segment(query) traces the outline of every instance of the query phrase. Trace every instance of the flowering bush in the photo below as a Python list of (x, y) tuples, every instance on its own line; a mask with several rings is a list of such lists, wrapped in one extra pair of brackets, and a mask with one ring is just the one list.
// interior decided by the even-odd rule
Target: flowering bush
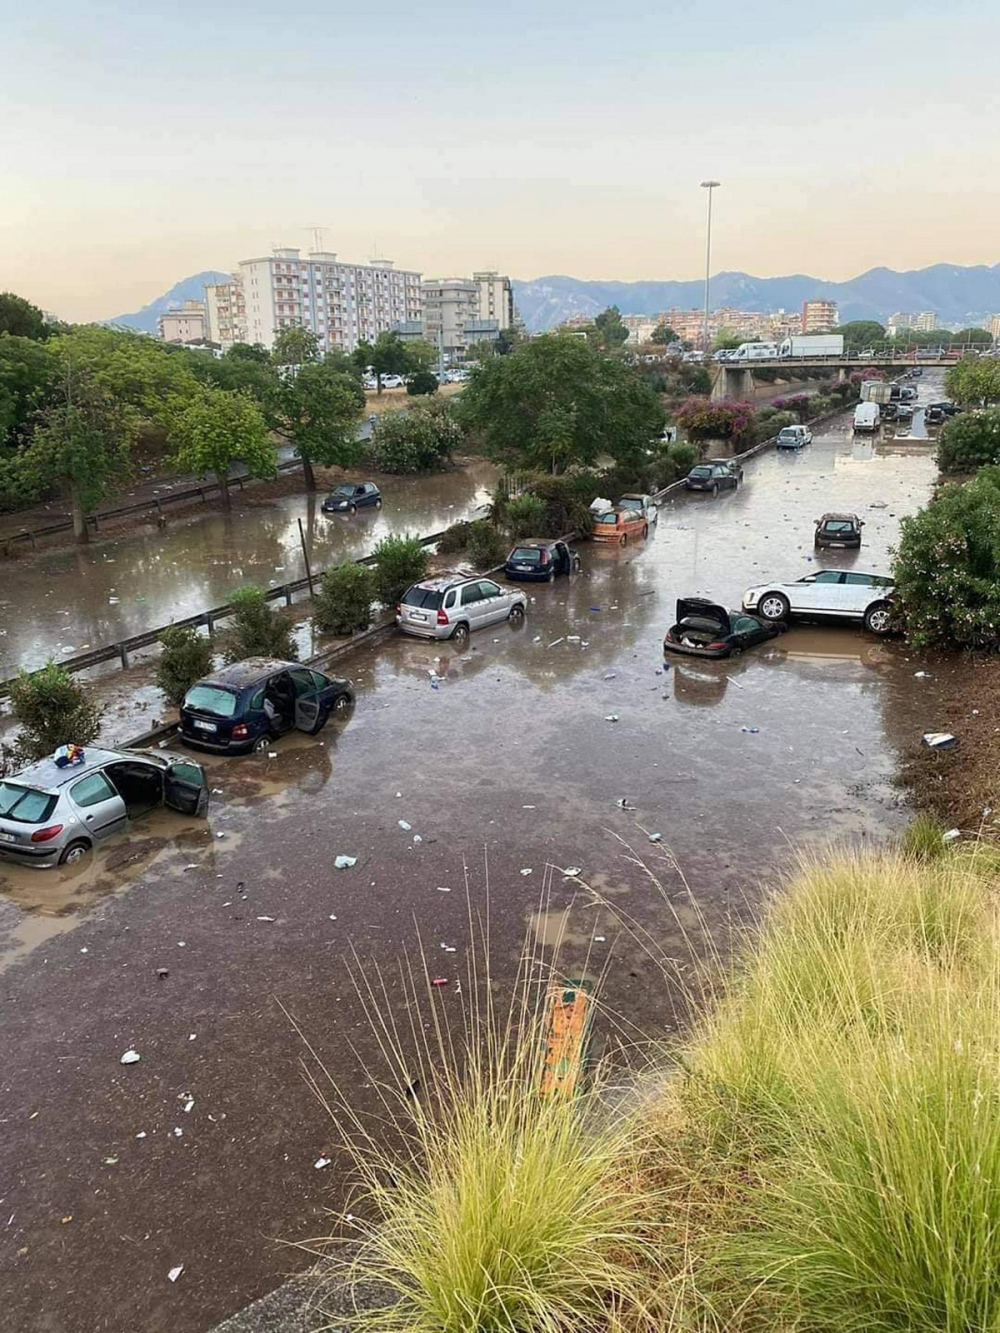
[(918, 650), (937, 645), (995, 650), (1000, 648), (1000, 466), (983, 467), (970, 483), (945, 485), (924, 510), (902, 520), (900, 543), (894, 566), (897, 598), (906, 635)]
[(938, 463), (943, 474), (972, 472), (985, 465), (1000, 463), (1000, 410), (993, 409), (968, 413), (952, 418), (941, 432), (938, 449)]
[(813, 406), (813, 398), (809, 395), (800, 393), (781, 397), (772, 400), (772, 404), (778, 411), (794, 413), (800, 423), (804, 421), (811, 411)]
[(674, 414), (675, 419), (684, 429), (690, 440), (725, 439), (738, 443), (744, 441), (753, 442), (755, 416), (752, 404), (748, 402), (715, 402), (702, 398), (690, 397), (680, 404)]

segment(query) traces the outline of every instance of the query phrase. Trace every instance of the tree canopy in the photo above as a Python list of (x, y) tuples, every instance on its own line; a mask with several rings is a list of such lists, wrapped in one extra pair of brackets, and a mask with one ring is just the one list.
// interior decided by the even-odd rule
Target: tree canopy
[(486, 455), (507, 465), (561, 473), (569, 466), (591, 464), (604, 454), (620, 460), (645, 447), (663, 423), (664, 413), (655, 392), (630, 368), (617, 359), (603, 355), (583, 339), (557, 332), (532, 339), (506, 356), (493, 358), (475, 368), (456, 409), (462, 422), (479, 435)]
[(358, 460), (361, 450), (358, 434), (358, 427), (365, 401), (363, 390), (356, 376), (338, 368), (333, 363), (315, 362), (301, 365), (294, 374), (288, 373), (280, 379), (273, 400), (275, 429), (291, 443), (302, 460), (307, 489), (316, 490), (314, 463), (326, 466), (350, 466)]
[(612, 305), (594, 318), (594, 327), (598, 346), (605, 351), (612, 351), (623, 346), (629, 336), (629, 331), (622, 321), (620, 310), (616, 305)]
[(967, 412), (948, 420), (938, 439), (938, 464), (943, 474), (968, 473), (988, 464), (1000, 464), (1000, 408)]
[(320, 357), (320, 342), (318, 337), (313, 331), (302, 326), (296, 325), (279, 330), (275, 337), (271, 354), (271, 361), (276, 366), (299, 366), (318, 361)]
[(6, 334), (36, 340), (41, 340), (47, 337), (50, 331), (42, 311), (24, 298), (10, 291), (0, 292), (0, 335)]
[(945, 380), (946, 391), (951, 399), (964, 406), (984, 407), (1000, 401), (1000, 360), (970, 357), (957, 362), (949, 368)]
[(661, 321), (652, 332), (651, 339), (652, 343), (660, 345), (667, 345), (679, 341), (679, 336), (672, 328)]
[(886, 329), (882, 324), (874, 320), (854, 320), (841, 325), (836, 331), (843, 336), (845, 348), (867, 348), (880, 345), (886, 340)]
[(260, 408), (248, 391), (231, 392), (215, 387), (205, 386), (176, 415), (169, 437), (176, 450), (176, 462), (179, 468), (200, 475), (212, 472), (218, 480), (224, 508), (230, 509), (229, 470), (234, 462), (243, 462), (251, 476), (261, 478), (274, 477), (276, 469), (276, 452)]
[(15, 448), (26, 443), (34, 415), (42, 406), (50, 391), (56, 375), (57, 366), (47, 343), (17, 335), (0, 335), (0, 456), (4, 447)]

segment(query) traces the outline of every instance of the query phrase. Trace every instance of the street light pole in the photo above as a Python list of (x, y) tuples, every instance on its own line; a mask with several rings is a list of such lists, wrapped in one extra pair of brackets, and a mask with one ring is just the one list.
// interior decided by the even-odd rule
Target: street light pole
[(712, 210), (712, 194), (714, 189), (720, 186), (721, 182), (714, 180), (701, 181), (701, 188), (705, 188), (708, 192), (707, 231), (706, 250), (705, 287), (705, 300), (703, 336), (706, 352), (709, 347), (710, 288), (711, 238)]

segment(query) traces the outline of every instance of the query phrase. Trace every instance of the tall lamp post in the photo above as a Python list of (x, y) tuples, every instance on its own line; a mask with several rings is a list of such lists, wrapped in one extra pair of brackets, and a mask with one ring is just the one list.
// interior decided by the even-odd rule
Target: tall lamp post
[(701, 181), (701, 187), (708, 191), (707, 231), (706, 250), (705, 291), (704, 325), (703, 334), (706, 352), (709, 347), (710, 285), (712, 203), (712, 192), (722, 184), (715, 180)]

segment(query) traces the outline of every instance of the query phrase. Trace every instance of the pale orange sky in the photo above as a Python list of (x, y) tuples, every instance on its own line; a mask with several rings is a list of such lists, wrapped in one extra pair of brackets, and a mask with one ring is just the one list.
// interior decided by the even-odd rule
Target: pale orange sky
[(880, 263), (897, 268), (1000, 262), (993, 225), (1000, 188), (993, 147), (996, 101), (993, 61), (1000, 20), (986, 0), (959, 0), (947, 9), (919, 0), (882, 21), (857, 0), (818, 15), (786, 0), (724, 13), (704, 0), (614, 9), (582, 0), (571, 13), (553, 0), (517, 0), (484, 13), (450, 0), (422, 12), (392, 0), (375, 15), (307, 2), (286, 19), (254, 0), (206, 5), (181, 0), (164, 13), (143, 15), (118, 0), (83, 6), (57, 0), (43, 12), (4, 18), (5, 76), (0, 98), (0, 283), (67, 319), (103, 318), (139, 307), (191, 272), (230, 266), (277, 243), (310, 248), (313, 226), (325, 227), (325, 247), (355, 261), (379, 254), (432, 276), (492, 265), (523, 279), (549, 273), (616, 279), (699, 277), (704, 268), (704, 177), (717, 177), (712, 267), (768, 275), (797, 272), (841, 280)]

